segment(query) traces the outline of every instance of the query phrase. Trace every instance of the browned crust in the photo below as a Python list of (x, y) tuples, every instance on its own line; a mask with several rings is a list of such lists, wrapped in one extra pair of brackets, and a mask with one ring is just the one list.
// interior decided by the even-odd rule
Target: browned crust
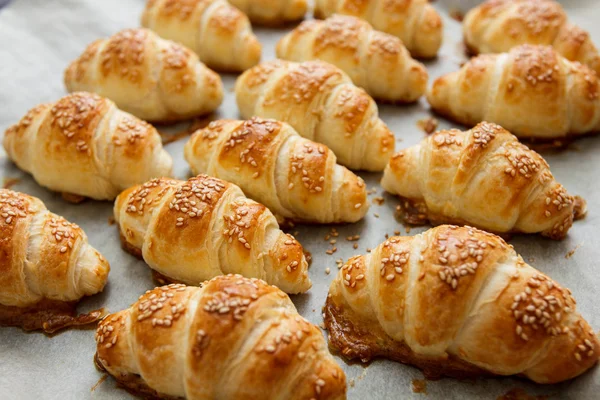
[(88, 199), (87, 197), (71, 193), (63, 192), (62, 191), (61, 195), (63, 199), (64, 200), (70, 203), (75, 204), (79, 204), (83, 202)]
[[(471, 226), (494, 234), (507, 240), (513, 234), (523, 234), (523, 232), (516, 230), (512, 230), (508, 232), (496, 232), (485, 227), (479, 227), (471, 222), (460, 219), (450, 218), (429, 211), (424, 201), (411, 199), (399, 196), (400, 203), (396, 209), (396, 218), (400, 219), (403, 223), (414, 226), (421, 226), (429, 224), (436, 226), (447, 224), (462, 226)], [(587, 211), (587, 203), (581, 196), (574, 196), (575, 201), (573, 210), (574, 220), (579, 220), (585, 218)], [(562, 240), (567, 236), (567, 232), (563, 232), (562, 236), (547, 236), (552, 239), (557, 240)], [(542, 231), (537, 234), (542, 234)]]
[(124, 250), (139, 259), (143, 260), (142, 251), (142, 250), (134, 246), (128, 242), (119, 227), (119, 233), (121, 245), (123, 249)]
[(494, 374), (463, 361), (451, 355), (445, 359), (424, 357), (413, 352), (405, 343), (396, 341), (387, 335), (377, 333), (369, 326), (363, 329), (353, 324), (351, 316), (343, 309), (334, 305), (332, 299), (328, 296), (324, 310), (324, 319), (329, 339), (330, 346), (339, 351), (347, 359), (359, 359), (363, 362), (367, 362), (375, 358), (381, 357), (406, 364), (413, 365), (421, 369), (426, 378), (432, 380), (439, 379), (446, 376), (461, 379), (468, 379), (483, 376), (490, 376)]
[(587, 204), (586, 200), (579, 196), (574, 196), (574, 220), (580, 220), (585, 218), (587, 214)]
[(43, 330), (46, 333), (50, 334), (69, 327), (82, 326), (94, 324), (105, 315), (105, 309), (100, 309), (84, 314), (77, 315), (76, 308), (76, 302), (68, 302), (44, 299), (39, 302), (29, 307), (21, 307), (0, 305), (0, 326), (4, 326), (19, 327), (25, 331)]
[(143, 398), (148, 400), (153, 399), (170, 400), (181, 399), (181, 397), (175, 397), (159, 393), (147, 385), (141, 376), (134, 374), (126, 374), (118, 376), (114, 376), (107, 371), (99, 360), (96, 352), (94, 358), (94, 363), (97, 369), (102, 372), (111, 375), (117, 381), (117, 386), (125, 390), (134, 396)]

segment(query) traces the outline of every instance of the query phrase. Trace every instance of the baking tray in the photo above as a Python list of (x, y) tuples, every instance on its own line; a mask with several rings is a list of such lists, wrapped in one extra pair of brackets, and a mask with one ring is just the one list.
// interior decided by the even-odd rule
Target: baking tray
[[(138, 26), (144, 0), (15, 0), (0, 12), (0, 131), (19, 120), (28, 109), (42, 102), (53, 101), (65, 94), (62, 79), (63, 69), (94, 39), (108, 36), (123, 28)], [(596, 183), (600, 166), (600, 136), (579, 140), (565, 151), (544, 154), (557, 180), (565, 185), (570, 193), (581, 195), (588, 200), (589, 212), (587, 218), (575, 223), (566, 240), (558, 242), (534, 236), (517, 236), (509, 241), (529, 263), (573, 290), (580, 311), (595, 329), (600, 328), (600, 277), (595, 270), (600, 254), (599, 222), (600, 189)], [(40, 333), (25, 333), (15, 328), (1, 328), (0, 333), (0, 399), (128, 399), (130, 395), (117, 387), (111, 377), (104, 381), (92, 363), (95, 347), (93, 330), (69, 330), (50, 338)], [(587, 399), (600, 398), (600, 368), (595, 368), (577, 379), (557, 385), (541, 386), (520, 379), (502, 378), (461, 381), (450, 379), (422, 382), (423, 374), (416, 368), (384, 360), (377, 360), (367, 365), (346, 363), (338, 359), (348, 376), (348, 399), (394, 399), (403, 398), (454, 399), (475, 398), (479, 399), (522, 398), (526, 395), (565, 399)], [(155, 286), (147, 265), (121, 250), (116, 226), (109, 225), (113, 203), (89, 201), (76, 205), (66, 203), (56, 194), (42, 188), (8, 161), (4, 152), (0, 150), (0, 175), (5, 180), (16, 179), (13, 189), (39, 197), (49, 209), (80, 225), (88, 235), (91, 243), (109, 260), (112, 268), (107, 286), (102, 294), (86, 299), (79, 305), (82, 311), (103, 307), (115, 311), (128, 307), (144, 291)], [(379, 185), (380, 174), (360, 173), (374, 193), (369, 198), (384, 197), (383, 205), (373, 204), (365, 220), (352, 225), (295, 227), (292, 231), (314, 258), (309, 272), (314, 285), (308, 294), (291, 297), (300, 313), (314, 324), (322, 323), (321, 311), (331, 281), (337, 272), (336, 260), (365, 252), (381, 243), (387, 234), (415, 235), (425, 228), (408, 230), (394, 218), (396, 199), (383, 193)], [(434, 2), (445, 19), (444, 44), (437, 59), (426, 63), (431, 79), (456, 69), (465, 59), (459, 23), (448, 15), (475, 2), (455, 0)], [(425, 135), (416, 122), (431, 117), (424, 99), (417, 104), (409, 106), (380, 105), (380, 115), (397, 136), (397, 150), (418, 143)], [(563, 2), (571, 20), (590, 31), (596, 43), (600, 44), (600, 8), (595, 0)], [(233, 91), (234, 75), (222, 75), (227, 94), (217, 116), (223, 118), (238, 118)], [(183, 158), (185, 139), (165, 145), (175, 161), (175, 177), (186, 178), (190, 172)], [(255, 29), (264, 47), (263, 60), (274, 59), (274, 44), (287, 30)], [(424, 385), (427, 394), (415, 392), (413, 386)], [(350, 243), (345, 237), (359, 234), (360, 240)], [(440, 129), (453, 126), (440, 119)], [(325, 251), (337, 247), (336, 252), (330, 255)], [(334, 227), (338, 233), (337, 238), (330, 234)]]

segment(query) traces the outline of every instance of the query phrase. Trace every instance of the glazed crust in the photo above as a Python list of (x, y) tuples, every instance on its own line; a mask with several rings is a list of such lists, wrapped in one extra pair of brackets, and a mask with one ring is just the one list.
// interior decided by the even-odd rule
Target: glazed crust
[(356, 85), (363, 88), (374, 98), (389, 102), (402, 103), (414, 102), (425, 93), (428, 77), (427, 71), (423, 65), (412, 58), (400, 39), (388, 34), (374, 30), (367, 22), (352, 16), (335, 15), (324, 21), (313, 20), (304, 22), (292, 32), (282, 38), (277, 45), (277, 58), (299, 62), (319, 59), (335, 65), (347, 73)]
[(170, 175), (172, 171), (172, 159), (162, 147), (160, 135), (152, 126), (118, 109), (112, 101), (90, 93), (78, 92), (63, 97), (53, 104), (43, 104), (30, 110), (19, 123), (12, 126), (5, 132), (3, 143), (8, 156), (21, 169), (33, 175), (34, 179), (41, 185), (55, 191), (100, 200), (113, 200), (123, 189), (157, 176)]
[(336, 164), (336, 157), (327, 147), (299, 136), (291, 126), (286, 123), (255, 117), (247, 121), (222, 120), (213, 122), (206, 128), (196, 132), (185, 146), (185, 158), (190, 164), (194, 174), (203, 173), (229, 181), (240, 186), (245, 194), (266, 206), (280, 218), (297, 222), (328, 223), (355, 222), (363, 218), (369, 207), (364, 181), (345, 168)]
[(365, 256), (353, 257), (342, 267), (331, 286), (325, 311), (327, 328), (330, 332), (331, 344), (346, 357), (367, 360), (372, 357), (382, 356), (417, 365), (433, 375), (468, 376), (483, 374), (522, 375), (538, 383), (554, 383), (573, 378), (590, 368), (600, 359), (600, 343), (596, 334), (576, 310), (571, 292), (528, 265), (500, 237), (472, 228), (443, 225), (413, 237), (392, 237)]
[(447, 223), (472, 225), (497, 233), (538, 233), (556, 240), (565, 238), (575, 218), (585, 215), (585, 201), (578, 197), (573, 197), (554, 179), (546, 162), (540, 155), (519, 142), (516, 137), (498, 125), (483, 122), (469, 131), (449, 130), (441, 131), (429, 136), (417, 145), (397, 153), (390, 161), (385, 171), (381, 184), (386, 191), (417, 202), (422, 202), (424, 207), (415, 207), (434, 224)]
[(435, 57), (442, 43), (443, 29), (442, 19), (435, 9), (425, 0), (315, 0), (315, 18), (326, 18), (336, 14), (349, 15), (363, 19), (370, 23), (377, 30), (390, 34), (399, 38), (414, 57), (423, 58)]
[(168, 122), (186, 119), (212, 112), (221, 104), (223, 97), (222, 83), (219, 75), (206, 67), (191, 50), (176, 43), (162, 39), (150, 30), (144, 29), (125, 29), (108, 38), (98, 40), (89, 45), (81, 56), (72, 62), (65, 71), (64, 81), (68, 91), (90, 91), (111, 99), (123, 110), (145, 120), (159, 122)]
[(207, 66), (218, 71), (226, 71), (237, 72), (245, 70), (257, 64), (261, 57), (261, 45), (252, 31), (248, 17), (239, 10), (224, 0), (148, 0), (142, 16), (142, 26), (151, 29), (163, 38), (172, 40), (182, 44), (194, 51)]
[(551, 0), (489, 0), (467, 12), (463, 22), (463, 32), (466, 45), (474, 53), (499, 53), (508, 51), (512, 48), (522, 44), (547, 45), (554, 47), (559, 54), (571, 61), (578, 61), (600, 74), (600, 56), (590, 37), (589, 33), (576, 26), (568, 24), (566, 13), (558, 2)]
[(197, 284), (218, 275), (230, 273), (239, 273), (249, 277), (262, 278), (289, 293), (306, 292), (312, 286), (307, 272), (308, 266), (301, 246), (291, 235), (285, 234), (279, 229), (276, 219), (265, 206), (245, 197), (240, 188), (230, 183), (203, 174), (185, 181), (172, 180), (165, 178), (152, 180), (142, 185), (132, 187), (122, 193), (115, 202), (114, 213), (125, 248), (135, 254), (141, 254), (152, 269), (173, 280), (190, 284)]
[(278, 60), (264, 63), (247, 71), (238, 78), (235, 87), (236, 99), (242, 117), (247, 119), (256, 116), (275, 119), (288, 123), (303, 137), (326, 145), (334, 152), (340, 163), (351, 169), (381, 171), (394, 150), (394, 137), (385, 124), (378, 116), (377, 105), (367, 93), (353, 85), (350, 78), (341, 70), (330, 64), (320, 61), (310, 61), (299, 63)]
[(252, 23), (269, 26), (280, 26), (292, 22), (300, 20), (304, 17), (308, 9), (308, 5), (307, 0), (228, 0), (232, 5), (239, 9), (248, 16)]
[[(169, 285), (146, 292), (131, 308), (108, 316), (99, 325), (96, 336), (97, 344), (96, 360), (99, 366), (121, 382), (128, 382), (130, 387), (161, 398), (185, 397), (191, 400), (210, 398), (247, 399), (344, 399), (346, 391), (345, 374), (330, 355), (320, 330), (299, 316), (288, 296), (276, 288), (256, 279), (247, 279), (235, 274), (215, 278), (196, 287)], [(229, 384), (220, 384), (226, 376)]]
[(27, 330), (43, 329), (49, 332), (70, 325), (76, 325), (78, 321), (82, 323), (93, 322), (93, 316), (83, 316), (79, 318), (74, 316), (74, 304), (83, 297), (101, 292), (106, 284), (109, 268), (108, 262), (92, 247), (88, 244), (87, 236), (77, 225), (70, 223), (63, 218), (48, 211), (43, 203), (37, 198), (6, 189), (0, 189), (0, 325), (20, 326)]
[(552, 47), (523, 45), (513, 48), (509, 53), (481, 55), (470, 60), (458, 71), (443, 76), (435, 80), (427, 95), (427, 100), (434, 111), (462, 124), (473, 126), (482, 121), (494, 122), (509, 130), (518, 137), (551, 140), (572, 135), (582, 135), (600, 130), (600, 111), (599, 80), (594, 72), (578, 62), (571, 62), (559, 55)]

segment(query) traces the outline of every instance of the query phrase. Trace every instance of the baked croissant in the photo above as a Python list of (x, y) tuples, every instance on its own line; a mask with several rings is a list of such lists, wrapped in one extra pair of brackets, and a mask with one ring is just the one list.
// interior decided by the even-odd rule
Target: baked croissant
[(393, 35), (401, 39), (404, 44), (414, 57), (425, 58), (435, 57), (442, 43), (443, 27), (442, 19), (433, 6), (429, 5), (428, 0), (315, 0), (315, 9), (314, 13), (316, 18), (326, 18), (336, 13), (358, 17), (367, 21), (376, 29)]
[(493, 122), (501, 125), (520, 138), (538, 138), (550, 140), (571, 135), (578, 135), (600, 130), (600, 109), (599, 82), (594, 72), (579, 63), (566, 60), (550, 47), (523, 45), (513, 48), (510, 52), (496, 55), (481, 55), (470, 60), (459, 71), (448, 74), (437, 79), (427, 94), (427, 98), (433, 110), (460, 123), (471, 126), (483, 121)]
[(265, 25), (274, 26), (281, 25), (302, 19), (306, 14), (308, 7), (307, 0), (227, 0), (233, 5), (246, 14), (252, 22)]
[(75, 303), (83, 297), (101, 292), (106, 284), (109, 271), (109, 264), (88, 242), (87, 236), (78, 226), (49, 211), (40, 199), (7, 189), (0, 189), (0, 326), (19, 326), (26, 330), (34, 330), (41, 329), (49, 333), (68, 326), (92, 323), (103, 315), (99, 310), (86, 314), (75, 316)]
[(154, 398), (221, 399), (318, 399), (341, 400), (346, 398), (346, 375), (329, 353), (323, 336), (318, 328), (301, 317), (286, 294), (258, 279), (247, 279), (237, 274), (217, 277), (196, 287), (174, 284), (148, 291), (128, 309), (109, 315), (99, 325), (96, 333), (97, 349), (95, 360), (98, 367), (112, 375), (124, 386), (140, 394)]
[(112, 200), (124, 189), (157, 176), (171, 175), (172, 158), (162, 147), (160, 135), (152, 126), (118, 109), (112, 101), (90, 93), (78, 92), (66, 96), (51, 104), (42, 104), (29, 111), (21, 120), (6, 131), (3, 143), (9, 158), (15, 162), (19, 168), (31, 174), (40, 185), (69, 196), (76, 195), (73, 200), (87, 197), (99, 200)]
[(281, 231), (275, 218), (265, 206), (246, 198), (238, 186), (206, 175), (200, 175), (185, 181), (173, 180), (165, 178), (151, 180), (142, 185), (131, 187), (119, 195), (114, 204), (114, 217), (119, 226), (122, 244), (126, 250), (143, 259), (162, 279), (195, 285), (207, 279), (229, 273), (237, 273), (250, 277), (261, 278), (289, 293), (302, 293), (312, 287), (302, 246), (292, 236)]
[(193, 174), (204, 173), (239, 185), (245, 194), (268, 207), (277, 216), (287, 220), (320, 223), (355, 222), (363, 218), (369, 207), (364, 181), (344, 167), (337, 165), (335, 155), (325, 146), (301, 137), (286, 123), (254, 117), (247, 121), (224, 120), (211, 122), (208, 127), (195, 133), (185, 146), (185, 158), (190, 163)]
[(248, 17), (239, 10), (224, 0), (148, 0), (141, 20), (142, 26), (151, 29), (163, 38), (173, 40), (182, 44), (193, 50), (208, 67), (221, 71), (243, 71), (257, 64), (261, 57), (261, 45), (252, 30)]
[(550, 45), (561, 55), (571, 61), (578, 61), (600, 74), (600, 56), (590, 37), (589, 33), (567, 21), (567, 16), (560, 3), (550, 0), (489, 0), (467, 12), (463, 22), (463, 29), (466, 46), (473, 53), (497, 53), (509, 51), (513, 47), (524, 44)]
[(484, 122), (468, 131), (450, 130), (440, 131), (426, 138), (419, 144), (396, 154), (386, 168), (381, 184), (386, 191), (423, 204), (415, 207), (435, 224), (450, 223), (473, 225), (489, 231), (504, 233), (508, 232), (539, 233), (554, 239), (563, 239), (572, 225), (575, 216), (579, 217), (585, 214), (585, 201), (578, 197), (573, 197), (554, 179), (546, 162), (539, 154), (523, 145), (511, 134), (500, 126)]
[(340, 163), (351, 169), (359, 170), (382, 171), (394, 150), (394, 137), (385, 124), (378, 116), (377, 105), (367, 93), (353, 85), (350, 78), (342, 71), (333, 65), (319, 61), (312, 61), (297, 63), (278, 60), (261, 64), (247, 71), (237, 79), (235, 87), (236, 99), (242, 118), (247, 119), (256, 116), (274, 119), (289, 123), (302, 137), (324, 144), (334, 152)]
[(212, 112), (221, 104), (223, 97), (223, 89), (220, 77), (204, 65), (192, 51), (176, 43), (162, 39), (151, 31), (144, 29), (126, 29), (106, 39), (97, 40), (88, 46), (82, 55), (70, 64), (65, 73), (64, 80), (68, 91), (90, 91), (109, 98), (115, 102), (118, 107), (144, 120), (164, 122), (186, 119)]
[(449, 376), (462, 378), (480, 375), (521, 375), (539, 383), (556, 383), (580, 375), (595, 364), (600, 356), (600, 342), (592, 329), (577, 311), (571, 291), (561, 287), (550, 278), (525, 263), (519, 255), (499, 237), (473, 228), (444, 225), (412, 237), (391, 237), (366, 256), (354, 256), (343, 266), (331, 285), (325, 309), (325, 324), (329, 333), (330, 344), (348, 358), (359, 358), (364, 361), (380, 356), (419, 367), (429, 377)]
[(279, 41), (276, 49), (278, 58), (298, 62), (319, 59), (334, 64), (348, 74), (354, 83), (363, 88), (374, 98), (392, 102), (414, 102), (425, 93), (428, 79), (427, 71), (422, 64), (414, 60), (398, 38), (375, 30), (365, 21), (349, 16), (336, 15), (324, 21), (313, 20), (304, 22), (298, 27)]

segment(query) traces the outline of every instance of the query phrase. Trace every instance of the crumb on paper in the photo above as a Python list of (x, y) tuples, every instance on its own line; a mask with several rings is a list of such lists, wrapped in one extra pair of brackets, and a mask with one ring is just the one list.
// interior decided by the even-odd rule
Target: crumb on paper
[(358, 249), (358, 244), (356, 243), (354, 243), (353, 246), (354, 249)]
[(435, 132), (437, 128), (439, 123), (437, 119), (430, 117), (428, 118), (422, 119), (418, 121), (417, 122), (417, 126), (423, 131), (428, 134), (431, 134)]
[(464, 18), (464, 14), (459, 10), (457, 9), (454, 9), (450, 10), (449, 14), (451, 18), (459, 22), (462, 22)]
[(574, 254), (579, 247), (581, 247), (581, 243), (574, 248), (568, 252), (566, 253), (565, 257), (566, 259), (570, 259)]
[(381, 216), (377, 213), (375, 213), (373, 214), (375, 218), (379, 218)]
[(410, 233), (411, 229), (409, 226), (405, 226), (405, 231), (408, 235)]
[(349, 386), (353, 388), (355, 387), (355, 381), (354, 379), (350, 379), (349, 382)]
[(416, 393), (427, 394), (427, 381), (423, 379), (413, 379), (412, 382), (412, 389), (413, 393)]
[(115, 225), (116, 221), (114, 217), (113, 216), (109, 216), (108, 219), (108, 225), (110, 226)]
[(329, 267), (328, 266), (325, 270), (325, 272), (328, 276), (329, 275), (331, 271)]
[(535, 258), (534, 257), (530, 257), (528, 260), (529, 263), (533, 263), (535, 262)]
[(395, 236), (399, 236), (400, 235), (400, 231), (399, 230), (395, 230), (394, 233)]
[(372, 203), (378, 205), (378, 206), (382, 206), (385, 202), (385, 199), (383, 197), (379, 196), (378, 197), (374, 197), (372, 200)]
[(371, 248), (367, 248), (366, 251), (368, 253), (369, 253), (373, 250)]
[(3, 188), (5, 189), (9, 189), (21, 181), (20, 180), (19, 178), (10, 178), (6, 177), (3, 181)]

